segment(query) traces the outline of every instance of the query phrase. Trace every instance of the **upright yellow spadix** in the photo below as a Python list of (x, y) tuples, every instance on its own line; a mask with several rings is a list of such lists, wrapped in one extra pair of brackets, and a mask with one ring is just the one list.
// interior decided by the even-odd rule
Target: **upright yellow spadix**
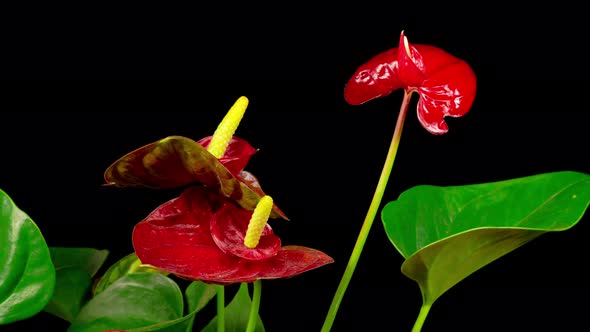
[(258, 244), (262, 233), (271, 213), (273, 205), (273, 200), (270, 196), (266, 195), (260, 199), (253, 213), (248, 226), (244, 240), (244, 245), (249, 248), (255, 248)]
[(230, 109), (218, 126), (214, 133), (210, 143), (207, 149), (209, 152), (217, 158), (221, 158), (224, 154), (227, 147), (239, 124), (246, 110), (249, 101), (245, 96), (241, 96)]

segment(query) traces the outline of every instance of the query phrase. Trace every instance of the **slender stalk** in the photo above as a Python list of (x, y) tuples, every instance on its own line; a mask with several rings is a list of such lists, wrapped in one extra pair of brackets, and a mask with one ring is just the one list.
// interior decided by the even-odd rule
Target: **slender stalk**
[(357, 264), (379, 207), (389, 178), (398, 148), (407, 111), (412, 92), (405, 91), (393, 136), (379, 180), (373, 197), (353, 250), (346, 268), (336, 292), (325, 320), (321, 331), (326, 332), (330, 331), (339, 307)]
[(253, 291), (252, 302), (249, 314), (248, 322), (246, 332), (251, 332), (255, 331), (256, 326), (258, 319), (258, 315), (260, 303), (261, 295), (261, 280), (259, 279), (253, 282)]
[(225, 330), (225, 289), (223, 285), (218, 285), (217, 288), (216, 300), (217, 306), (217, 332), (224, 332)]
[(411, 332), (420, 332), (427, 316), (431, 307), (431, 304), (427, 303), (426, 303), (421, 306), (418, 316), (412, 329)]

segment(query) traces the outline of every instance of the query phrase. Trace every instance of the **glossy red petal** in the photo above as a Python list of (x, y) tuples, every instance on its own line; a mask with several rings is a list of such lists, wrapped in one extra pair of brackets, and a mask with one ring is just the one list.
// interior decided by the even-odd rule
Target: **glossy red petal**
[[(216, 281), (221, 283), (244, 282), (251, 282), (260, 279), (272, 279), (292, 277), (333, 262), (333, 258), (318, 250), (300, 246), (291, 246), (282, 247), (279, 251), (276, 256), (265, 260), (257, 261), (247, 261), (241, 266), (240, 271), (243, 276), (236, 275), (223, 279), (217, 279)], [(249, 276), (244, 272), (250, 271)]]
[[(245, 171), (241, 171), (237, 176), (238, 179), (251, 190), (255, 193), (260, 197), (262, 197), (266, 195), (262, 189), (258, 180), (252, 173)], [(274, 202), (273, 207), (273, 213), (276, 213), (276, 215), (286, 220), (290, 220), (281, 209)]]
[(142, 263), (152, 265), (160, 269), (189, 280), (197, 280), (214, 282), (219, 280), (223, 284), (226, 279), (236, 275), (240, 275), (240, 258), (233, 256), (226, 255), (217, 248), (209, 246), (202, 246), (195, 244), (190, 244), (184, 245), (176, 244), (172, 246), (166, 246), (162, 245), (153, 248), (149, 251), (143, 253), (140, 259)]
[[(252, 155), (257, 152), (257, 149), (253, 148), (248, 142), (238, 137), (234, 136), (233, 135), (224, 154), (219, 160), (232, 174), (236, 175), (246, 167)], [(207, 136), (196, 142), (206, 148), (207, 148), (211, 141), (212, 136)]]
[[(211, 234), (211, 222), (215, 213), (219, 213), (217, 217), (216, 233), (230, 243), (235, 242), (235, 234), (223, 234), (223, 231), (236, 232), (243, 241), (243, 222), (248, 212), (235, 206), (220, 196), (201, 187), (192, 187), (185, 190), (180, 197), (163, 204), (134, 227), (132, 240), (135, 252), (142, 263), (151, 265), (186, 279), (221, 284), (229, 284), (237, 282), (248, 282), (260, 279), (268, 279), (290, 277), (332, 262), (332, 258), (317, 250), (296, 246), (287, 246), (281, 248), (268, 258), (253, 260), (239, 257), (221, 250), (216, 242)], [(269, 246), (262, 241), (260, 245), (267, 248), (277, 246), (276, 238), (269, 227), (262, 236), (273, 244)], [(234, 221), (239, 221), (241, 226), (228, 226)]]
[(139, 258), (144, 262), (140, 255), (163, 243), (170, 245), (175, 243), (217, 247), (210, 234), (209, 224), (215, 210), (220, 209), (223, 203), (220, 196), (210, 192), (201, 187), (190, 187), (183, 192), (181, 196), (171, 200), (159, 206), (142, 221), (135, 226), (132, 236), (132, 241)]
[(457, 61), (432, 75), (429, 79), (424, 82), (423, 86), (419, 89), (420, 99), (417, 106), (418, 119), (424, 128), (433, 134), (443, 134), (448, 131), (448, 127), (444, 120), (444, 117), (458, 117), (462, 116), (468, 112), (472, 105), (475, 97), (476, 87), (476, 80), (475, 75), (470, 67), (463, 61)]
[(192, 187), (185, 190), (181, 196), (160, 206), (133, 228), (132, 241), (135, 252), (142, 263), (152, 265), (160, 269), (173, 273), (193, 275), (198, 275), (205, 278), (215, 278), (233, 274), (237, 271), (239, 258), (223, 253), (212, 238), (210, 231), (210, 223), (216, 206), (221, 206), (221, 196), (210, 192), (201, 187)]
[(373, 99), (386, 96), (403, 86), (399, 79), (397, 71), (398, 69), (397, 57), (398, 55), (397, 48), (392, 48), (375, 56), (357, 69), (354, 74), (347, 83), (344, 90), (344, 97), (347, 102), (352, 105), (358, 105)]
[[(417, 108), (418, 118), (424, 128), (434, 134), (443, 134), (448, 131), (448, 127), (444, 120), (446, 116), (457, 117), (467, 114), (473, 103), (476, 91), (476, 77), (470, 66), (464, 61), (459, 59), (439, 48), (428, 45), (410, 45), (402, 30), (398, 47), (379, 54), (358, 68), (353, 77), (347, 82), (344, 95), (346, 101), (351, 104), (358, 105), (375, 98), (382, 97), (401, 87), (409, 91), (417, 91), (420, 96)], [(377, 73), (383, 70), (385, 64), (393, 75), (384, 75), (380, 77)]]
[(464, 61), (459, 59), (445, 51), (435, 46), (427, 45), (419, 44), (421, 45), (414, 45), (416, 50), (420, 53), (423, 63), (425, 64), (424, 69), (425, 78), (431, 78), (438, 73), (444, 70), (448, 66), (452, 65), (458, 62), (462, 62)]
[(418, 49), (410, 44), (402, 31), (399, 42), (398, 49), (398, 76), (405, 88), (413, 88), (421, 86), (426, 76), (426, 65), (422, 56)]
[(214, 214), (210, 226), (213, 239), (221, 250), (225, 253), (252, 260), (266, 259), (275, 255), (280, 248), (281, 244), (280, 238), (273, 233), (270, 226), (266, 224), (258, 244), (255, 248), (249, 248), (244, 245), (244, 240), (252, 212), (240, 208), (232, 204), (226, 204), (223, 208)]

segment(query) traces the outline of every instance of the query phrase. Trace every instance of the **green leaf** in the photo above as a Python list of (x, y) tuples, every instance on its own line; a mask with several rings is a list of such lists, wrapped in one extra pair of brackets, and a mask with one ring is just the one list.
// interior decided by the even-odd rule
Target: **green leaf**
[(90, 288), (92, 284), (92, 278), (100, 268), (105, 261), (109, 252), (106, 250), (100, 250), (88, 248), (49, 247), (52, 260), (56, 270), (56, 283), (54, 292), (50, 301), (43, 310), (67, 321), (72, 322), (90, 296)]
[(51, 247), (49, 248), (52, 260), (56, 268), (75, 266), (81, 268), (88, 273), (93, 278), (97, 272), (104, 263), (109, 253), (109, 250), (100, 250), (92, 248), (81, 248), (59, 247)]
[(402, 266), (402, 272), (419, 284), (425, 305), (431, 304), (446, 291), (475, 271), (546, 232), (561, 231), (569, 229), (581, 219), (590, 202), (590, 175), (571, 171), (562, 171), (490, 183), (461, 186), (441, 187), (424, 185), (411, 188), (400, 195), (399, 199), (386, 204), (382, 212), (382, 220), (389, 239), (406, 260)]
[[(208, 284), (198, 281), (193, 281), (187, 288), (185, 292), (188, 305), (189, 311), (194, 317), (201, 309), (205, 307), (216, 294), (216, 285)], [(195, 320), (191, 319), (190, 324), (187, 329), (187, 331), (192, 331), (192, 326), (194, 321)]]
[(157, 324), (162, 322), (175, 320), (183, 316), (183, 297), (178, 285), (171, 279), (160, 274), (142, 272), (129, 274), (120, 278), (102, 292), (90, 300), (82, 309), (70, 326), (67, 332), (101, 332), (107, 330), (127, 330)]
[(40, 312), (49, 301), (53, 293), (55, 282), (55, 271), (51, 259), (48, 247), (42, 234), (37, 226), (26, 213), (19, 209), (5, 192), (0, 189), (0, 309), (0, 324), (5, 324), (28, 318)]
[[(238, 291), (230, 303), (225, 307), (225, 332), (243, 332), (248, 324), (249, 313), (252, 301), (248, 291), (248, 283), (242, 283)], [(204, 332), (217, 332), (217, 316), (201, 331)], [(264, 332), (265, 330), (260, 315), (258, 318), (255, 330), (257, 332)]]
[(187, 286), (185, 293), (188, 304), (188, 314), (178, 319), (164, 322), (144, 327), (129, 330), (126, 332), (150, 332), (154, 331), (163, 332), (191, 332), (195, 315), (216, 295), (216, 286), (196, 281)]
[(67, 321), (72, 322), (88, 298), (89, 293), (92, 282), (91, 278), (87, 271), (79, 267), (71, 266), (56, 269), (56, 284), (54, 293), (50, 301), (43, 310)]
[(94, 297), (120, 278), (128, 274), (138, 272), (148, 272), (159, 273), (165, 275), (169, 273), (149, 266), (140, 265), (142, 264), (135, 253), (132, 253), (122, 258), (110, 267), (100, 279), (93, 290)]

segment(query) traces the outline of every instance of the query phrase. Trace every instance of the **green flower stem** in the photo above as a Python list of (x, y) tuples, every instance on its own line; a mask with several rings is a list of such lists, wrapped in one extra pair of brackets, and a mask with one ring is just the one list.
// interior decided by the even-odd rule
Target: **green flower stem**
[(362, 251), (381, 202), (391, 171), (398, 148), (407, 111), (412, 92), (405, 91), (393, 136), (379, 180), (372, 200), (363, 224), (343, 275), (332, 302), (321, 331), (326, 332), (330, 331), (342, 299), (355, 269)]
[(421, 307), (418, 316), (412, 329), (411, 332), (420, 332), (427, 316), (431, 307), (431, 303), (424, 303)]
[(258, 315), (260, 303), (261, 295), (261, 281), (262, 280), (258, 279), (253, 282), (253, 293), (251, 306), (249, 314), (248, 323), (246, 330), (246, 332), (254, 332), (258, 321)]
[(217, 332), (224, 332), (225, 330), (225, 295), (224, 293), (225, 289), (223, 285), (218, 285), (217, 288), (216, 300), (217, 306)]

